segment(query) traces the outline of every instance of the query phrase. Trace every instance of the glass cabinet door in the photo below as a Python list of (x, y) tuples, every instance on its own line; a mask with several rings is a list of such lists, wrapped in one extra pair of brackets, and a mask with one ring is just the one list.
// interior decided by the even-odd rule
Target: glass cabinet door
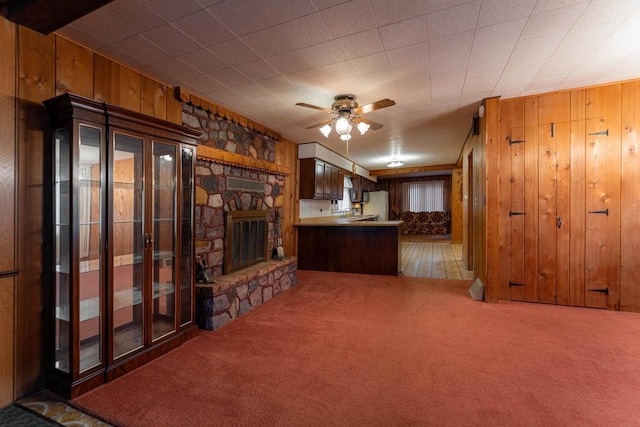
[(102, 306), (104, 287), (104, 275), (101, 257), (103, 236), (102, 235), (103, 198), (102, 185), (102, 129), (84, 125), (80, 125), (79, 140), (78, 190), (75, 207), (77, 207), (79, 264), (79, 280), (78, 284), (80, 305), (79, 310), (79, 371), (83, 372), (102, 363), (102, 341), (101, 336), (103, 317)]
[(144, 206), (144, 139), (115, 132), (111, 169), (113, 184), (110, 204), (112, 205), (112, 240), (110, 254), (113, 268), (111, 276), (112, 316), (111, 320), (113, 339), (112, 353), (114, 360), (141, 347), (145, 344), (143, 338), (144, 324), (144, 301), (143, 297), (144, 273), (144, 256), (145, 242), (143, 218)]
[(55, 279), (55, 341), (54, 364), (55, 368), (63, 372), (70, 373), (71, 332), (70, 328), (71, 322), (70, 296), (71, 288), (71, 257), (70, 200), (71, 153), (68, 128), (56, 129), (54, 141), (54, 157), (55, 155), (53, 200), (54, 220), (55, 259), (54, 273)]
[(180, 274), (180, 325), (183, 326), (191, 322), (192, 316), (193, 301), (192, 301), (194, 277), (194, 237), (193, 228), (194, 214), (193, 210), (194, 202), (194, 185), (193, 181), (194, 171), (194, 149), (189, 147), (182, 147), (181, 184), (182, 188), (181, 195), (181, 231), (180, 235), (181, 251)]
[(158, 142), (153, 142), (153, 233), (152, 237), (153, 247), (153, 296), (152, 319), (152, 340), (157, 339), (176, 330), (175, 322), (176, 316), (176, 271), (175, 266), (177, 194), (177, 146)]

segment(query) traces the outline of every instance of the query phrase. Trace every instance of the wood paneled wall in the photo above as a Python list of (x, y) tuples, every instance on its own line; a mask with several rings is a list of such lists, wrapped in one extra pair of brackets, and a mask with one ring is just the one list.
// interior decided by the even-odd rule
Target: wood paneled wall
[(451, 243), (456, 244), (463, 244), (463, 168), (457, 168), (452, 171), (451, 196)]
[(17, 269), (17, 260), (15, 231), (15, 179), (16, 145), (15, 135), (16, 123), (15, 111), (16, 71), (16, 33), (15, 24), (0, 18), (0, 63), (2, 67), (0, 78), (0, 202), (1, 209), (0, 218), (0, 276), (0, 324), (0, 408), (14, 401), (14, 385), (13, 372), (14, 366), (14, 301), (16, 276), (13, 272)]
[(637, 129), (640, 124), (640, 80), (588, 88), (499, 101), (499, 128), (495, 138), (500, 141), (498, 158), (499, 162), (498, 214), (498, 260), (497, 283), (500, 299), (513, 300), (636, 311), (640, 311), (640, 287), (634, 279), (640, 272), (640, 217), (635, 211), (640, 203), (640, 193), (637, 182), (640, 177), (640, 162), (636, 153), (639, 143)]
[[(48, 142), (48, 116), (42, 102), (58, 94), (69, 92), (139, 112), (177, 124), (182, 124), (182, 104), (174, 95), (173, 88), (56, 34), (45, 36), (0, 18), (0, 104), (2, 113), (0, 119), (0, 200), (3, 210), (0, 220), (0, 272), (18, 268), (20, 272), (16, 277), (0, 278), (0, 406), (36, 390), (45, 383), (46, 351), (49, 346), (48, 326), (45, 322), (49, 315), (47, 300), (50, 290), (44, 285), (43, 257), (51, 248), (43, 247), (44, 220), (52, 213), (45, 210), (44, 193), (46, 162), (43, 149)], [(284, 244), (288, 254), (293, 254), (297, 247), (295, 230), (292, 225), (297, 219), (297, 149), (292, 141), (277, 142), (276, 161), (291, 168), (292, 174), (286, 180), (283, 226)], [(7, 207), (15, 205), (16, 215)]]
[(283, 246), (287, 255), (297, 256), (297, 232), (293, 224), (299, 221), (299, 200), (297, 196), (299, 193), (299, 172), (298, 149), (296, 144), (286, 139), (276, 143), (275, 159), (277, 164), (290, 168), (291, 173), (284, 178), (283, 204), (282, 231)]

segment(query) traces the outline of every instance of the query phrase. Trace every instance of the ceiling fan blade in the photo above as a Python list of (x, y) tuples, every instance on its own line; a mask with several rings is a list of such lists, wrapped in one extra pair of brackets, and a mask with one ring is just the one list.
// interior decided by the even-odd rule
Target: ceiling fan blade
[(396, 104), (395, 101), (388, 99), (383, 99), (378, 101), (358, 107), (354, 111), (355, 113), (360, 114), (364, 114), (384, 108), (392, 106)]
[(333, 122), (333, 119), (328, 119), (318, 123), (314, 124), (307, 127), (304, 129), (310, 129), (317, 128), (329, 123)]
[(371, 130), (377, 130), (383, 127), (383, 125), (379, 123), (372, 121), (362, 117), (354, 118), (354, 122), (358, 123), (363, 122), (369, 125)]
[(305, 103), (296, 103), (297, 106), (300, 106), (326, 112), (332, 113), (334, 111), (325, 108), (309, 104)]

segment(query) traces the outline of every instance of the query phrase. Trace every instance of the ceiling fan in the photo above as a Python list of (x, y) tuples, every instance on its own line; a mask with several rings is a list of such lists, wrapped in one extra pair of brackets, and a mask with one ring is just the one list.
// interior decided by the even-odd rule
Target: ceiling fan
[(342, 140), (347, 141), (351, 138), (350, 133), (354, 124), (363, 136), (369, 129), (376, 130), (380, 129), (384, 125), (367, 119), (360, 116), (364, 114), (395, 105), (395, 101), (388, 99), (383, 99), (360, 107), (356, 101), (356, 96), (352, 94), (342, 94), (334, 97), (334, 101), (330, 109), (325, 108), (305, 103), (296, 103), (296, 105), (330, 113), (333, 117), (305, 128), (310, 129), (319, 127), (324, 136), (327, 138), (331, 131), (331, 124), (333, 124), (336, 131)]

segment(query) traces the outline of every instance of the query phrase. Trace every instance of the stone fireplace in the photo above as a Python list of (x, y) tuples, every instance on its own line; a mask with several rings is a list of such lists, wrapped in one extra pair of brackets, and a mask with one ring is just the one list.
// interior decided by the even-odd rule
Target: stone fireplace
[(225, 227), (224, 274), (229, 274), (257, 263), (267, 260), (267, 211), (261, 211), (251, 210), (249, 211), (232, 211), (226, 212), (225, 219)]

